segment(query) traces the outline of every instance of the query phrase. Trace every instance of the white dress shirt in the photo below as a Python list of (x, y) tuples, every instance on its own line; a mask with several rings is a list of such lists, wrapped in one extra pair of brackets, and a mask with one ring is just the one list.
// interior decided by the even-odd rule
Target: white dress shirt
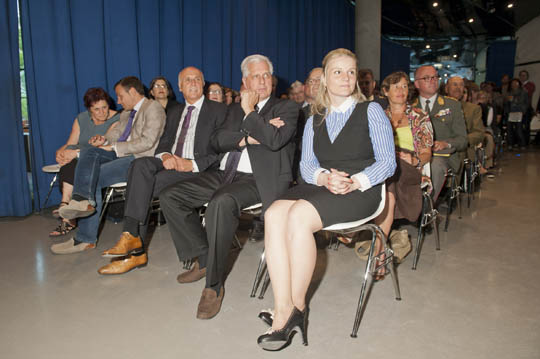
[[(183, 123), (187, 114), (189, 106), (195, 106), (191, 113), (191, 117), (189, 125), (184, 142), (183, 146), (183, 150), (182, 154), (184, 159), (190, 159), (192, 163), (193, 167), (193, 172), (198, 172), (198, 167), (194, 158), (194, 150), (195, 136), (196, 128), (199, 116), (205, 96), (204, 95), (195, 102), (196, 103), (190, 104), (186, 100), (186, 105), (181, 115), (181, 119), (180, 120), (172, 149), (170, 154), (174, 154), (178, 143), (178, 139), (180, 135)], [(162, 156), (168, 152), (164, 152), (154, 155), (162, 160)]]
[(437, 98), (438, 93), (437, 95), (437, 93), (432, 96), (433, 97), (427, 98), (425, 98), (421, 96), (419, 96), (419, 98), (422, 110), (425, 110), (426, 100), (429, 100), (429, 112), (431, 112), (433, 105)]

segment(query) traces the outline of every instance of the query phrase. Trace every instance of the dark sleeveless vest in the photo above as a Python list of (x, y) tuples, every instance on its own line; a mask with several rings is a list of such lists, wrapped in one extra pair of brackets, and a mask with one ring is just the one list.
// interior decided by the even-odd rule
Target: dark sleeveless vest
[(346, 172), (351, 175), (358, 173), (375, 162), (373, 147), (369, 133), (369, 128), (367, 114), (367, 109), (370, 102), (358, 103), (343, 128), (332, 144), (330, 140), (328, 133), (326, 124), (320, 115), (315, 115), (313, 121), (313, 127), (314, 135), (313, 144), (314, 152), (322, 168), (330, 169), (331, 168)]

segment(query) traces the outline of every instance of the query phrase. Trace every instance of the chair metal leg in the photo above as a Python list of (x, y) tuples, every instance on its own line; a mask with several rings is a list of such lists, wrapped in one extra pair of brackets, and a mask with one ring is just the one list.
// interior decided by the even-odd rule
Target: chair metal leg
[(445, 222), (444, 231), (447, 232), (448, 230), (450, 216), (453, 203), (453, 189), (454, 181), (452, 178), (451, 182), (452, 186), (451, 187), (451, 193), (448, 200), (447, 206), (447, 212)]
[(256, 292), (261, 280), (261, 278), (264, 272), (266, 272), (266, 270), (265, 251), (263, 249), (263, 251), (260, 258), (258, 268), (254, 280), (250, 297), (254, 297), (256, 296)]
[(424, 234), (424, 228), (421, 224), (418, 229), (418, 233), (417, 237), (416, 244), (415, 252), (413, 261), (412, 270), (416, 270), (417, 265), (421, 248), (423, 244)]
[(239, 239), (237, 235), (236, 234), (235, 232), (234, 238), (236, 247), (239, 249), (242, 249), (243, 248), (242, 244)]
[(193, 259), (191, 259), (183, 261), (183, 269), (188, 270), (190, 270), (193, 263)]
[(55, 182), (56, 182), (58, 174), (56, 172), (52, 180), (51, 181), (48, 192), (46, 196), (46, 198), (43, 205), (43, 208), (45, 208), (53, 188)]
[(462, 210), (460, 196), (460, 191), (461, 193), (459, 186), (456, 191), (456, 198), (458, 210), (458, 218), (461, 219), (462, 217)]
[(261, 289), (259, 294), (258, 299), (263, 299), (266, 291), (269, 285), (270, 281), (270, 279), (268, 270), (266, 270), (266, 271)]
[[(418, 230), (418, 234), (417, 236), (415, 252), (413, 261), (412, 270), (416, 270), (418, 260), (422, 244), (423, 244), (424, 230), (425, 229), (424, 225), (427, 221), (427, 201), (426, 197), (423, 192), (422, 208), (421, 215)], [(431, 197), (428, 195), (429, 199)]]
[(436, 237), (436, 250), (440, 250), (440, 246), (439, 229), (438, 222), (437, 220), (438, 214), (435, 209), (434, 211), (436, 212), (432, 223)]
[[(372, 239), (370, 249), (360, 293), (357, 309), (353, 326), (351, 337), (356, 338), (359, 327), (366, 303), (366, 298), (368, 298), (373, 282), (373, 277), (377, 270), (383, 266), (387, 268), (390, 264), (390, 272), (395, 290), (396, 300), (401, 300), (401, 296), (393, 259), (393, 252), (388, 245), (388, 240), (381, 229), (377, 226), (372, 224), (368, 224), (363, 227), (364, 230), (370, 230), (372, 233)], [(383, 252), (385, 256), (385, 258), (379, 266), (375, 265), (379, 256), (374, 256), (374, 251), (377, 233), (381, 236), (384, 246)]]
[(111, 187), (107, 189), (105, 200), (103, 203), (102, 211), (101, 212), (99, 222), (101, 224), (105, 213), (112, 196), (114, 192), (114, 188)]

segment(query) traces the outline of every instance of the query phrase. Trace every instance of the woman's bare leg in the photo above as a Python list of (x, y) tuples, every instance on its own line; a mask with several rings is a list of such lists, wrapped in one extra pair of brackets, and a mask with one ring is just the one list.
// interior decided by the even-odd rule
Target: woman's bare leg
[(313, 233), (322, 229), (322, 222), (320, 217), (313, 205), (304, 200), (299, 200), (289, 209), (288, 222), (288, 239), (287, 244), (289, 256), (289, 263), (291, 274), (291, 288), (292, 302), (298, 309), (303, 310), (306, 305), (306, 294), (311, 281), (315, 266), (317, 253), (316, 245)]
[(265, 213), (265, 251), (267, 266), (271, 280), (274, 297), (274, 316), (273, 329), (280, 329), (284, 326), (292, 309), (293, 305), (291, 291), (291, 276), (289, 264), (289, 254), (287, 244), (288, 213), (295, 201), (277, 200), (271, 206)]
[(66, 182), (63, 182), (62, 193), (62, 197), (61, 201), (64, 202), (69, 203), (70, 199), (71, 200), (73, 189), (73, 185), (70, 184)]

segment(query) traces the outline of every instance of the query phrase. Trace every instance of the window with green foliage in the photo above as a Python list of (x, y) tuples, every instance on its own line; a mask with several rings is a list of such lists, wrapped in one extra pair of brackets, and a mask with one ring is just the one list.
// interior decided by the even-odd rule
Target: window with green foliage
[(28, 116), (27, 99), (26, 86), (24, 65), (24, 61), (22, 41), (22, 34), (21, 27), (20, 14), (19, 12), (18, 21), (19, 48), (20, 77), (21, 89), (21, 106), (22, 114), (23, 128), (28, 128)]

